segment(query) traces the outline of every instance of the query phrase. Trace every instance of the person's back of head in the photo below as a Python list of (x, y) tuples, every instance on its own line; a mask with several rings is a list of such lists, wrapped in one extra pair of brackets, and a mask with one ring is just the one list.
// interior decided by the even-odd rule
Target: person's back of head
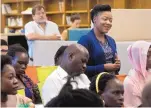
[[(92, 92), (86, 89), (75, 89), (73, 90), (70, 79), (72, 78), (70, 77), (67, 82), (63, 87), (58, 96), (52, 99), (52, 100), (47, 103), (45, 107), (103, 107), (103, 103), (99, 96)], [(75, 83), (77, 82), (72, 82)]]
[(142, 103), (141, 107), (151, 107), (151, 93), (150, 95), (151, 89), (151, 81), (147, 83), (144, 88), (142, 92), (142, 96), (141, 101), (142, 99)]
[(106, 72), (103, 72), (93, 77), (91, 82), (90, 85), (90, 90), (100, 95), (104, 101), (106, 106), (111, 107), (121, 107), (123, 104), (123, 100), (124, 102), (123, 97), (124, 91), (123, 84), (119, 81), (115, 75), (110, 74)]
[(61, 46), (57, 51), (54, 58), (55, 65), (60, 65), (61, 59), (62, 56), (65, 50), (68, 46)]
[(1, 53), (2, 55), (6, 55), (8, 50), (8, 43), (3, 39), (1, 39), (1, 45), (0, 50), (1, 48)]

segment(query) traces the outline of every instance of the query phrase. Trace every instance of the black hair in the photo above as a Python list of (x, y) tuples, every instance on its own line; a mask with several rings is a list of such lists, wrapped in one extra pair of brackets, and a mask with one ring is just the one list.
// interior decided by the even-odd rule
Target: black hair
[(15, 58), (15, 54), (18, 52), (22, 52), (27, 54), (28, 56), (28, 53), (24, 47), (19, 44), (14, 44), (10, 46), (9, 46), (7, 54), (13, 58), (14, 56)]
[(54, 58), (55, 64), (56, 65), (58, 65), (58, 61), (59, 57), (63, 54), (65, 50), (68, 46), (61, 46), (57, 51)]
[(68, 78), (67, 82), (63, 87), (58, 96), (57, 96), (47, 103), (45, 107), (103, 107), (103, 102), (98, 95), (86, 89), (75, 89), (73, 90), (70, 79), (72, 79), (70, 78), (72, 77)]
[(4, 45), (8, 46), (6, 45), (8, 45), (6, 41), (3, 39), (1, 39), (1, 46)]
[(98, 13), (106, 11), (110, 11), (111, 13), (111, 6), (106, 4), (107, 5), (104, 5), (98, 4), (94, 6), (91, 12), (91, 19), (94, 24), (93, 20), (94, 16), (97, 16), (98, 14)]
[[(102, 74), (100, 78), (99, 77), (98, 86), (99, 91), (103, 92), (104, 92), (106, 86), (108, 81), (113, 80), (111, 79), (115, 79), (118, 78), (114, 75), (110, 74)], [(89, 89), (94, 92), (97, 93), (96, 88), (96, 80), (98, 75), (97, 75), (93, 77), (91, 83), (90, 84), (90, 88)], [(100, 93), (101, 92), (99, 92), (99, 93)]]
[(11, 57), (7, 55), (1, 55), (1, 71), (2, 73), (5, 66), (6, 65), (12, 65)]

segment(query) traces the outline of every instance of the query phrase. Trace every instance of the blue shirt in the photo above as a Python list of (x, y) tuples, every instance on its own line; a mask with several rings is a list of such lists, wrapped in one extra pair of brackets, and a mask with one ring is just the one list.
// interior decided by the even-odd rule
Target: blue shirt
[[(87, 35), (81, 37), (79, 41), (77, 42), (82, 45), (86, 48), (87, 48), (88, 51), (90, 56), (88, 61), (87, 66), (86, 72), (87, 76), (91, 79), (91, 77), (92, 77), (98, 74), (98, 73), (106, 71), (104, 68), (104, 64), (106, 64), (107, 63), (104, 51), (100, 44), (99, 40), (96, 37), (94, 33), (94, 32), (93, 28)], [(116, 62), (115, 61), (115, 54), (117, 53), (116, 49), (116, 45), (115, 40), (111, 37), (107, 35), (105, 35), (105, 37), (107, 41), (108, 45), (111, 49), (112, 50), (111, 52), (112, 54), (110, 55), (114, 56), (112, 58), (112, 63)]]

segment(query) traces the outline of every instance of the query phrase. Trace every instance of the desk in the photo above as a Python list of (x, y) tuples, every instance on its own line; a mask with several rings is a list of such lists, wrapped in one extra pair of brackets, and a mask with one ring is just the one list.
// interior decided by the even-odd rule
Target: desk
[(25, 34), (22, 33), (0, 33), (1, 36), (21, 36)]

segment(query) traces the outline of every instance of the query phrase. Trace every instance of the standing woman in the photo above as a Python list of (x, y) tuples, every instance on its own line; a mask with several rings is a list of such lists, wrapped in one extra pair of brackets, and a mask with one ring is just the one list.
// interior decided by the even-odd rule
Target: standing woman
[(112, 20), (113, 20), (111, 11), (111, 7), (108, 5), (103, 5), (97, 4), (93, 9), (91, 12), (91, 19), (94, 25), (94, 28), (86, 35), (81, 37), (78, 43), (84, 46), (88, 49), (90, 55), (87, 67), (86, 73), (90, 79), (94, 76), (100, 73), (105, 71), (109, 73), (116, 74), (114, 75), (118, 74), (118, 72), (120, 68), (120, 61), (117, 56), (116, 44), (114, 39), (106, 34), (111, 29), (112, 25)]
[(40, 98), (40, 93), (37, 85), (33, 83), (31, 79), (25, 74), (25, 70), (27, 67), (27, 65), (29, 61), (29, 57), (27, 52), (25, 48), (18, 44), (13, 44), (15, 45), (11, 45), (8, 50), (8, 53), (7, 54), (12, 57), (13, 66), (14, 66), (16, 73), (16, 74), (18, 81), (19, 85), (19, 89), (24, 89), (25, 93), (25, 96), (31, 99), (32, 99), (33, 103), (38, 104), (42, 103), (41, 96)]

